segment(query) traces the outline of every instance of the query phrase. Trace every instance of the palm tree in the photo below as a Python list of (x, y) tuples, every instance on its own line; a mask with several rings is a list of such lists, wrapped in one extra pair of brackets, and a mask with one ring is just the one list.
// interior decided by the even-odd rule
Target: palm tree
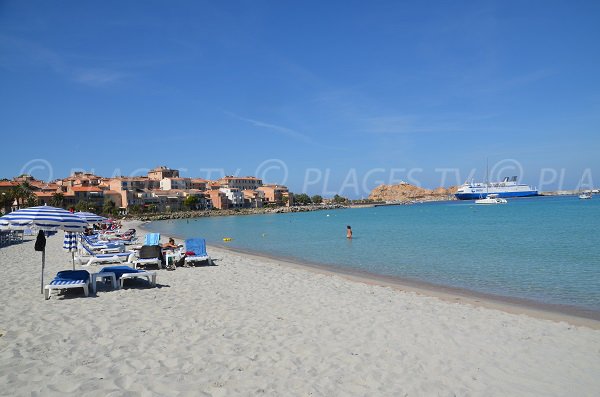
[(13, 194), (11, 190), (7, 192), (3, 192), (0, 196), (0, 209), (4, 209), (4, 214), (8, 214), (12, 210), (12, 206), (14, 202), (15, 199)]
[(51, 200), (51, 205), (57, 207), (64, 207), (64, 194), (60, 192), (57, 192), (53, 194)]
[(33, 198), (37, 199), (33, 193), (32, 186), (26, 181), (19, 185), (14, 187), (11, 192), (13, 196), (17, 203), (17, 207), (20, 208), (25, 207), (28, 202), (33, 202)]
[(116, 213), (116, 206), (114, 202), (109, 198), (106, 198), (103, 205), (102, 212), (103, 213), (107, 215), (112, 215), (113, 217)]
[(37, 206), (39, 203), (38, 197), (33, 194), (32, 194), (26, 199), (25, 204), (28, 208), (29, 207)]

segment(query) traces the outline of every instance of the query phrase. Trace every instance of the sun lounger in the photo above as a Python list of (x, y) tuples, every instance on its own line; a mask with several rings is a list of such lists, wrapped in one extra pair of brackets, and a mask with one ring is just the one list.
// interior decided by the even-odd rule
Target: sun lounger
[(85, 270), (67, 270), (58, 272), (55, 278), (49, 284), (45, 286), (44, 291), (45, 299), (48, 300), (53, 290), (60, 290), (78, 288), (83, 288), (83, 291), (86, 297), (89, 296), (90, 278), (90, 274)]
[(151, 265), (156, 265), (157, 268), (161, 268), (162, 264), (162, 250), (160, 246), (156, 245), (145, 245), (140, 248), (137, 254), (137, 258), (133, 262), (136, 269), (140, 266), (145, 267)]
[(185, 264), (190, 263), (207, 261), (210, 266), (214, 264), (212, 260), (206, 251), (206, 246), (205, 239), (199, 238), (194, 238), (190, 239), (185, 239), (185, 252), (186, 250)]
[(99, 274), (101, 274), (104, 272), (114, 273), (116, 277), (119, 282), (120, 288), (123, 288), (124, 281), (128, 279), (139, 278), (145, 278), (152, 287), (156, 286), (156, 271), (145, 271), (132, 268), (128, 266), (109, 266), (102, 269)]
[(117, 233), (115, 237), (115, 241), (121, 242), (125, 244), (132, 244), (136, 242), (137, 241), (136, 230), (134, 229), (128, 229), (128, 230), (122, 233)]
[(83, 250), (90, 257), (86, 256), (78, 255), (77, 258), (80, 262), (88, 261), (82, 266), (88, 266), (97, 263), (131, 262), (133, 259), (135, 254), (133, 251), (119, 252), (99, 254), (94, 252), (88, 248), (85, 244), (79, 244)]
[(145, 236), (144, 241), (144, 245), (160, 245), (160, 234), (158, 233), (147, 233)]
[(80, 243), (87, 245), (88, 248), (93, 251), (100, 251), (101, 253), (118, 252), (124, 252), (124, 243), (120, 242), (96, 241), (96, 242), (89, 238), (89, 236), (82, 235)]

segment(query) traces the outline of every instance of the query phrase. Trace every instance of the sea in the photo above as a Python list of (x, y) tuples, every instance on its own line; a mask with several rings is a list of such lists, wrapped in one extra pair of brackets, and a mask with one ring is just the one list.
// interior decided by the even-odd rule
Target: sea
[[(582, 200), (574, 196), (509, 199), (509, 204), (484, 206), (468, 201), (454, 201), (278, 214), (208, 217), (192, 219), (151, 222), (145, 228), (161, 233), (163, 237), (203, 237), (210, 244), (347, 271), (439, 287), (443, 287), (529, 304), (542, 305), (582, 314), (587, 317), (600, 318), (600, 198)], [(353, 239), (346, 239), (346, 227), (352, 226)]]

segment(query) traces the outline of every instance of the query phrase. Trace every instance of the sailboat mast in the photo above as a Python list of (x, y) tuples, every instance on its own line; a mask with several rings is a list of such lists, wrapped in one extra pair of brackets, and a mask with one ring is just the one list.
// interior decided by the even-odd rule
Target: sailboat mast
[(486, 158), (486, 198), (489, 193), (489, 158)]

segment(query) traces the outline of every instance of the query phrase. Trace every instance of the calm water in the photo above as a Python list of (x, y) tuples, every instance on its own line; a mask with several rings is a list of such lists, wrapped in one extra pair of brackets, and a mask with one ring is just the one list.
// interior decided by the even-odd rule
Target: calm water
[[(388, 275), (509, 297), (524, 298), (551, 304), (570, 305), (600, 313), (600, 197), (582, 201), (575, 197), (541, 197), (509, 200), (509, 205), (476, 206), (471, 202), (452, 202), (286, 214), (202, 218), (191, 220), (155, 222), (148, 226), (166, 236), (203, 237), (210, 243), (223, 245), (222, 237), (232, 237), (231, 247), (299, 259), (317, 263), (357, 269), (380, 275)], [(346, 225), (352, 225), (355, 239), (348, 241), (345, 237)]]

